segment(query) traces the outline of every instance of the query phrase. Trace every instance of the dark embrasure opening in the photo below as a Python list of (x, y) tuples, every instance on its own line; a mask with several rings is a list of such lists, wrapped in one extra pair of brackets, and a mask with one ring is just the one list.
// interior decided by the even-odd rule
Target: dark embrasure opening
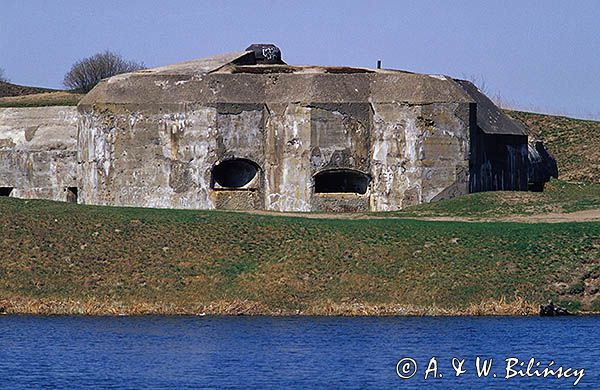
[(79, 202), (78, 201), (78, 187), (67, 187), (67, 189), (66, 189), (68, 193), (67, 196), (67, 201), (75, 203)]
[(13, 191), (14, 187), (0, 187), (0, 196), (2, 196), (6, 197), (10, 196), (11, 192)]
[(315, 193), (350, 193), (365, 194), (368, 188), (370, 181), (370, 177), (362, 172), (354, 170), (330, 170), (318, 173), (314, 176), (315, 184)]
[(244, 159), (233, 159), (231, 160), (227, 160), (220, 163), (213, 168), (212, 174), (213, 182), (225, 188), (242, 188), (252, 181), (258, 172), (258, 166), (252, 161)]

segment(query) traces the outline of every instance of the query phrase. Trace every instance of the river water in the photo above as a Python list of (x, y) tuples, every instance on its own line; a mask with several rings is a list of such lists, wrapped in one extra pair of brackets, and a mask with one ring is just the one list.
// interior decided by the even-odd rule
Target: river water
[[(139, 316), (125, 317), (47, 317), (0, 315), (0, 388), (82, 388), (86, 387), (119, 388), (400, 388), (524, 388), (548, 389), (571, 388), (579, 375), (583, 374), (575, 388), (600, 388), (600, 317), (568, 317), (554, 318), (520, 317), (212, 317)], [(558, 378), (556, 372), (546, 377), (527, 376), (548, 367), (556, 371), (559, 367), (571, 376)], [(480, 368), (492, 358), (489, 373), (477, 373), (477, 356)], [(528, 374), (526, 368), (531, 358), (535, 359)]]

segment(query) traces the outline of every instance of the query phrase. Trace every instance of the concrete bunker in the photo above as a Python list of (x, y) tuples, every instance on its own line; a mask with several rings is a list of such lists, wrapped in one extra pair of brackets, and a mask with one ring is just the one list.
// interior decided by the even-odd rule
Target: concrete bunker
[(551, 176), (558, 177), (556, 161), (524, 124), (508, 116), (470, 82), (441, 75), (422, 74), (392, 69), (374, 69), (340, 66), (294, 66), (285, 63), (277, 46), (257, 43), (244, 50), (116, 76), (99, 83), (76, 107), (0, 108), (0, 196), (47, 199), (102, 205), (200, 209), (246, 209), (284, 211), (388, 211), (474, 192), (503, 190), (540, 191)]
[(363, 195), (367, 192), (371, 178), (368, 175), (360, 171), (352, 169), (327, 169), (329, 170), (324, 170), (314, 175), (314, 189), (315, 193), (351, 193)]
[(115, 76), (98, 84), (78, 105), (79, 123), (77, 154), (79, 203), (170, 208), (210, 209), (248, 209), (284, 211), (388, 211), (474, 192), (500, 190), (527, 190), (528, 184), (546, 180), (544, 176), (536, 175), (528, 158), (526, 127), (510, 118), (469, 82), (441, 75), (431, 75), (388, 69), (287, 65), (276, 46), (260, 44), (241, 51)]

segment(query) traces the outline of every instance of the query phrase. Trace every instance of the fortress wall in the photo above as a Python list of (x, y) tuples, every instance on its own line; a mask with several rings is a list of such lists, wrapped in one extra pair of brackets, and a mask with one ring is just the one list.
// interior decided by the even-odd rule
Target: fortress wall
[(68, 201), (76, 201), (77, 193), (77, 112), (75, 107), (56, 107), (16, 108), (0, 108), (0, 187), (5, 195), (10, 192), (10, 196), (22, 198), (38, 198)]
[(111, 109), (107, 107), (102, 107), (97, 110), (81, 113), (79, 125), (79, 173), (82, 190), (80, 201), (87, 204), (93, 204), (166, 208), (194, 208), (207, 209), (214, 208), (214, 203), (209, 193), (210, 181), (210, 168), (217, 160), (217, 109), (205, 107), (160, 113), (150, 107), (145, 110)]
[[(203, 168), (204, 173), (208, 179), (206, 189), (210, 194), (214, 207), (220, 209), (264, 209), (265, 199), (265, 192), (264, 188), (265, 172), (269, 163), (265, 150), (265, 122), (267, 115), (264, 104), (217, 104), (216, 129), (216, 143), (217, 147), (214, 153), (217, 159), (209, 161)], [(230, 190), (220, 187), (211, 181), (211, 172), (214, 165), (234, 159), (242, 159), (250, 161), (258, 166), (256, 176), (252, 182), (240, 190)]]
[(371, 207), (372, 211), (383, 211), (394, 210), (434, 200), (468, 193), (469, 161), (469, 103), (439, 103), (427, 105), (405, 105), (398, 103), (373, 103), (373, 126), (371, 146), (372, 172), (373, 181), (372, 186)]
[(267, 137), (266, 146), (267, 151), (266, 174), (266, 202), (265, 206), (266, 210), (285, 211), (311, 211), (311, 194), (312, 190), (311, 183), (310, 149), (311, 137), (311, 108), (295, 104), (270, 104), (269, 109), (270, 113), (266, 128)]
[(451, 198), (456, 196), (468, 194), (469, 172), (471, 111), (476, 106), (466, 103), (447, 103), (443, 104), (426, 105), (422, 107), (421, 118), (417, 118), (417, 123), (421, 130), (420, 136), (422, 151), (422, 158), (419, 162), (422, 169), (421, 174), (421, 197), (416, 204)]
[[(128, 107), (98, 106), (89, 112), (83, 111), (80, 119), (79, 152), (82, 203), (168, 208), (217, 209), (263, 209), (279, 211), (364, 211), (394, 210), (445, 196), (467, 193), (469, 140), (469, 105), (464, 103), (439, 103), (427, 105), (405, 105), (397, 103), (303, 104), (295, 103), (241, 104), (221, 103), (213, 107), (193, 105)], [(316, 176), (322, 172), (352, 171), (370, 178), (371, 183), (365, 193), (324, 193), (316, 191)], [(213, 167), (233, 159), (245, 159), (258, 167), (256, 176), (249, 184), (239, 188), (220, 187), (213, 179)]]
[(370, 170), (369, 145), (370, 141), (369, 128), (370, 118), (369, 105), (365, 103), (354, 103), (350, 104), (268, 104), (269, 118), (267, 122), (267, 139), (265, 147), (267, 156), (266, 209), (280, 211), (365, 211), (369, 209), (369, 195), (319, 193), (315, 192), (315, 175), (319, 172), (344, 169), (356, 170), (368, 175)]

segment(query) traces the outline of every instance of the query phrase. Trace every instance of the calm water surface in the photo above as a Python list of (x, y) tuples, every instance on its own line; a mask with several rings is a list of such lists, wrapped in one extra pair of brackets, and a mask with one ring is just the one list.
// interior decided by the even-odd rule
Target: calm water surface
[[(517, 388), (526, 387), (544, 389), (573, 388), (574, 379), (504, 377), (507, 357), (515, 357), (525, 361), (535, 356), (542, 370), (553, 359), (559, 367), (585, 368), (585, 375), (576, 388), (600, 389), (600, 317), (528, 318), (509, 317), (493, 318), (458, 317), (454, 318), (414, 318), (242, 317), (62, 317), (0, 316), (0, 388), (34, 388), (41, 387), (64, 388), (100, 387), (135, 388), (225, 388), (229, 387), (262, 388)], [(405, 357), (412, 357), (418, 365), (414, 378), (401, 380), (396, 373), (396, 362)], [(494, 358), (489, 377), (479, 378), (475, 372), (475, 359), (478, 355), (483, 359)], [(440, 378), (424, 380), (424, 374), (431, 356), (436, 356)], [(451, 364), (452, 357), (464, 359), (466, 372), (457, 378)]]

